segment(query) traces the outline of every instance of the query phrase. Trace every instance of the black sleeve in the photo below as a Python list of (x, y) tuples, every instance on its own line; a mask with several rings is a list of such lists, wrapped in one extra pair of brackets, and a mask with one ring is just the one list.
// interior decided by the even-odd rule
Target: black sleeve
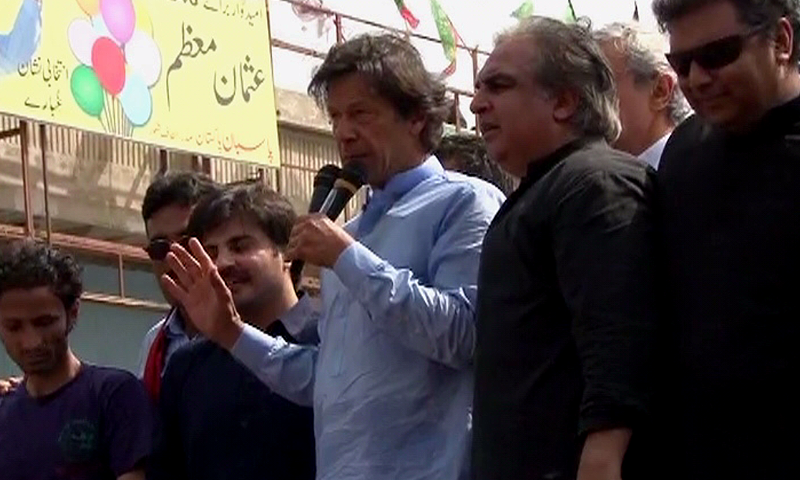
[(635, 170), (627, 174), (610, 171), (593, 171), (564, 189), (552, 220), (554, 251), (560, 288), (572, 319), (571, 327), (578, 353), (585, 385), (580, 409), (579, 434), (584, 435), (592, 431), (622, 427), (631, 428), (643, 418), (648, 401), (647, 377), (656, 329), (656, 306), (653, 189), (650, 173)]
[(186, 349), (181, 349), (172, 356), (163, 375), (157, 413), (157, 424), (154, 437), (153, 449), (147, 474), (148, 480), (188, 480), (188, 474), (185, 468), (185, 456), (182, 448), (183, 442), (180, 426), (180, 413), (181, 393), (186, 375), (189, 369), (188, 365), (189, 361)]

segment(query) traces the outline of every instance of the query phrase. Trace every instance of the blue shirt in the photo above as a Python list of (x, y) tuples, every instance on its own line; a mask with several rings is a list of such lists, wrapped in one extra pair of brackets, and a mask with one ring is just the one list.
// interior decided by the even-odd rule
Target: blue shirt
[[(467, 477), (473, 376), (472, 365), (475, 342), (474, 305), (481, 244), (487, 228), (505, 198), (498, 189), (480, 180), (444, 170), (436, 159), (430, 158), (423, 165), (393, 177), (383, 191), (376, 191), (364, 216), (382, 194), (391, 199), (377, 222), (343, 252), (332, 269), (321, 273), (321, 306), (317, 313), (320, 346), (316, 347), (293, 345), (247, 326), (231, 352), (276, 392), (299, 404), (314, 406), (318, 480), (453, 480)], [(359, 231), (360, 215), (344, 228), (352, 235)], [(285, 317), (305, 308), (312, 299), (304, 298)]]

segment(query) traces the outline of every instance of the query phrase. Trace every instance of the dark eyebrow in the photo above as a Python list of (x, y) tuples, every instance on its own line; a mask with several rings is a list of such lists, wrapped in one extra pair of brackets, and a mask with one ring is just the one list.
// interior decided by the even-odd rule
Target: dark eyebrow
[(479, 88), (482, 84), (484, 85), (488, 83), (495, 83), (499, 81), (504, 82), (512, 83), (516, 83), (516, 79), (510, 75), (506, 73), (500, 72), (491, 72), (483, 76), (478, 78), (475, 84), (475, 88)]
[(231, 238), (225, 243), (229, 243), (228, 244), (237, 242), (245, 240), (250, 240), (255, 238), (251, 235), (245, 234), (242, 235), (239, 235)]

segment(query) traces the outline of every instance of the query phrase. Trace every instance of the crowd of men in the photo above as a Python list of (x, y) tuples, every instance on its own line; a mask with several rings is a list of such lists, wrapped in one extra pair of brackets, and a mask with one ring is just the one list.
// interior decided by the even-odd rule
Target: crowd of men
[[(4, 246), (0, 258), (0, 339), (25, 379), (0, 384), (0, 479), (138, 479), (502, 480), (737, 479), (794, 477), (798, 419), (790, 388), (800, 363), (792, 348), (800, 339), (794, 296), (800, 262), (800, 6), (798, 0), (654, 0), (653, 10), (670, 40), (667, 54), (658, 35), (624, 23), (600, 29), (533, 16), (501, 35), (477, 79), (471, 110), (477, 115), (483, 140), (461, 135), (440, 139), (449, 104), (442, 83), (426, 71), (418, 53), (405, 39), (390, 35), (363, 35), (333, 47), (311, 81), (309, 92), (330, 118), (343, 163), (361, 165), (372, 193), (360, 215), (342, 227), (322, 214), (297, 215), (285, 198), (259, 183), (221, 186), (196, 173), (159, 175), (149, 187), (142, 208), (154, 271), (173, 310), (143, 339), (138, 375), (88, 364), (72, 354), (67, 338), (78, 320), (82, 285), (79, 267), (70, 255), (27, 239)], [(322, 267), (320, 296), (303, 295), (290, 264), (297, 259)]]

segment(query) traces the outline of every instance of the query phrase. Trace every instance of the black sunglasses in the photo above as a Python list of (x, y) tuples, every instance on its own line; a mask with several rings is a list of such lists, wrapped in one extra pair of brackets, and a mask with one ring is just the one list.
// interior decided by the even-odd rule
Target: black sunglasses
[(763, 31), (766, 27), (760, 27), (745, 33), (728, 36), (685, 51), (665, 54), (668, 62), (679, 76), (684, 77), (689, 75), (692, 63), (696, 63), (705, 70), (716, 70), (735, 62), (740, 56), (744, 48), (745, 43), (750, 37)]
[(177, 242), (174, 242), (164, 238), (152, 239), (144, 249), (147, 253), (151, 260), (158, 261), (163, 261), (169, 252), (173, 243), (178, 243), (183, 247), (188, 249), (188, 245), (190, 237), (186, 236), (182, 236)]

